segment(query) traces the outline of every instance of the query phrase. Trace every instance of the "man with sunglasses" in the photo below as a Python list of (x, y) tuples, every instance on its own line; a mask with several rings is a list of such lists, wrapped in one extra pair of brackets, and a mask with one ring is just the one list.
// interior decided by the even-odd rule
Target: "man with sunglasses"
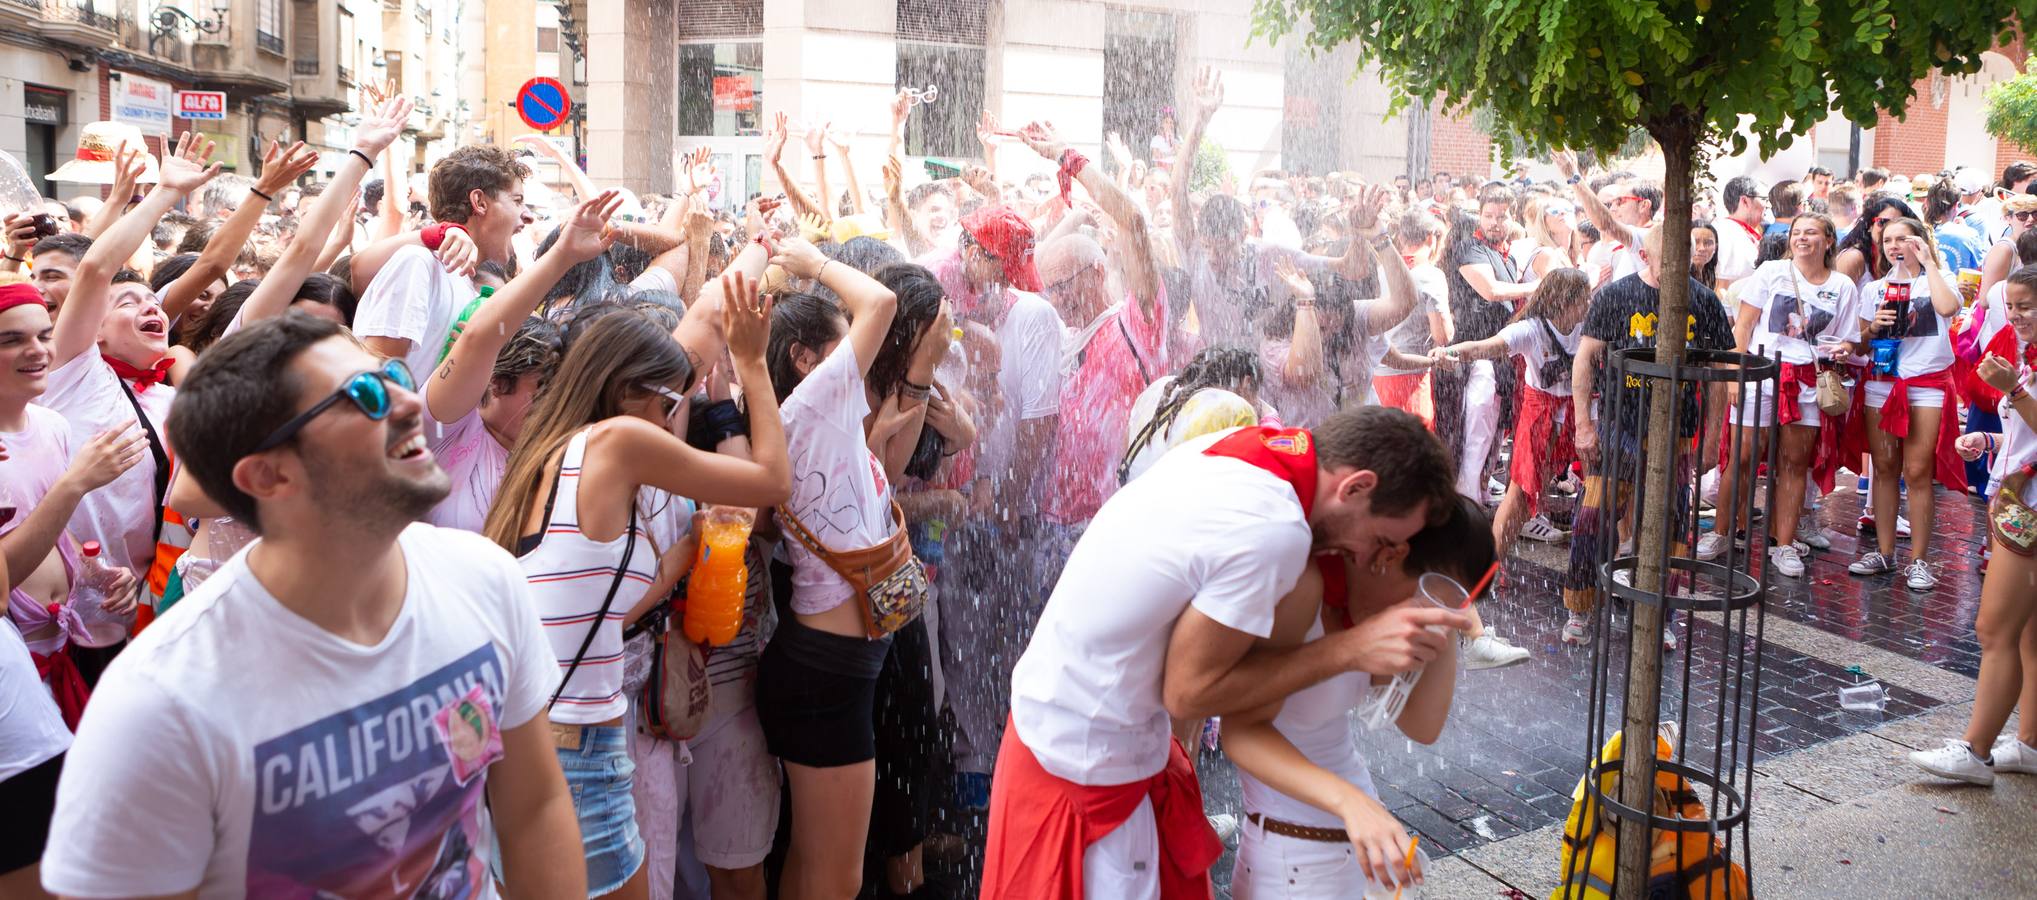
[(1630, 177), (1613, 180), (1595, 192), (1585, 180), (1586, 171), (1573, 150), (1552, 154), (1555, 164), (1571, 186), (1579, 208), (1602, 235), (1585, 261), (1608, 273), (1605, 284), (1641, 271), (1643, 264), (1640, 249), (1661, 205), (1660, 186), (1636, 181)]
[(585, 896), (578, 830), (542, 712), (559, 674), (523, 578), (510, 556), (479, 536), (417, 523), (448, 492), (448, 479), (426, 447), (421, 404), (404, 363), (377, 358), (334, 324), (295, 311), (227, 336), (205, 354), (177, 398), (169, 420), (170, 441), (206, 496), (261, 536), (137, 639), (106, 673), (65, 764), (42, 882), (53, 893), (82, 896), (411, 893), (429, 881), (455, 895), (489, 895), (491, 839), (481, 813), (485, 794), (510, 896)]
[(1768, 210), (1769, 187), (1751, 176), (1742, 175), (1726, 181), (1722, 194), (1722, 216), (1713, 223), (1718, 237), (1716, 276), (1721, 290), (1735, 281), (1751, 276), (1755, 269)]

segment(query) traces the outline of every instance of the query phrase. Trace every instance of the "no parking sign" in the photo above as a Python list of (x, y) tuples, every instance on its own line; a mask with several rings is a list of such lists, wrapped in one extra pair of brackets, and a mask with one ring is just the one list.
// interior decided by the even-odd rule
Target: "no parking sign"
[(535, 77), (524, 83), (517, 92), (515, 104), (518, 114), (529, 127), (542, 131), (548, 131), (557, 127), (564, 122), (571, 108), (571, 101), (564, 86), (558, 80), (547, 77)]

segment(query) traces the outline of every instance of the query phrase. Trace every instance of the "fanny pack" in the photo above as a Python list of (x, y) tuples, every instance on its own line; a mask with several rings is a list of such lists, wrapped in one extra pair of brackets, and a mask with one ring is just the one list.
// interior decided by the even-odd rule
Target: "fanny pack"
[(2037, 556), (2037, 511), (2022, 502), (2021, 495), (2037, 467), (2027, 464), (2003, 478), (1989, 509), (1989, 530), (1998, 543), (2012, 552), (2025, 557)]
[(891, 536), (881, 543), (867, 548), (838, 552), (825, 547), (786, 505), (777, 508), (780, 520), (804, 546), (847, 582), (855, 592), (863, 617), (866, 636), (872, 639), (884, 637), (902, 628), (920, 615), (929, 592), (929, 585), (924, 566), (912, 551), (902, 508), (894, 501), (891, 505), (895, 527)]

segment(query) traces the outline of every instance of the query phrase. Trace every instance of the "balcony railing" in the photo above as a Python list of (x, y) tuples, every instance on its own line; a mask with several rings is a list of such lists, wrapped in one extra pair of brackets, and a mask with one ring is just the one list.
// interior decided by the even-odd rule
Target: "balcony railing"
[(111, 32), (118, 30), (118, 21), (115, 16), (99, 11), (95, 0), (46, 0), (41, 4), (46, 17), (61, 21), (68, 21)]
[(39, 12), (44, 8), (43, 0), (3, 0), (8, 4), (25, 8)]
[(256, 37), (256, 44), (259, 49), (281, 56), (285, 53), (285, 45), (281, 36), (258, 31)]
[(320, 60), (315, 59), (296, 59), (293, 63), (293, 74), (299, 76), (317, 76), (320, 71)]

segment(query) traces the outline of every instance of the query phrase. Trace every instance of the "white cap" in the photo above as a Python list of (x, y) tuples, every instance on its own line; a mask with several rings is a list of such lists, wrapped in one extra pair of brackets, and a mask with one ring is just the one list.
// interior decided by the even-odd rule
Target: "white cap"
[(1963, 195), (1975, 194), (1986, 190), (1990, 183), (1988, 176), (1979, 170), (1970, 168), (1963, 168), (1955, 173), (1954, 180), (1957, 190)]

